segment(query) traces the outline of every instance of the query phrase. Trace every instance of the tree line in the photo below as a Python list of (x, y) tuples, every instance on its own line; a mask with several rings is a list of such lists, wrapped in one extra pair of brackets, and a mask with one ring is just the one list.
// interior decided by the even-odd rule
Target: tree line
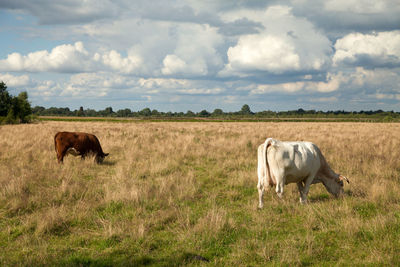
[(383, 121), (400, 121), (400, 112), (378, 110), (362, 111), (346, 111), (342, 110), (330, 111), (305, 110), (301, 108), (296, 110), (282, 111), (272, 111), (268, 110), (257, 112), (252, 112), (248, 104), (244, 104), (239, 111), (231, 112), (226, 112), (219, 108), (212, 111), (203, 110), (199, 112), (194, 112), (190, 110), (186, 112), (164, 112), (153, 109), (147, 108), (137, 111), (133, 111), (129, 108), (121, 109), (114, 111), (112, 107), (108, 107), (103, 110), (85, 109), (82, 106), (78, 109), (72, 110), (67, 107), (54, 107), (46, 108), (42, 106), (36, 106), (32, 108), (28, 100), (28, 96), (27, 92), (22, 92), (17, 96), (12, 96), (8, 93), (6, 84), (0, 81), (0, 123), (25, 123), (30, 121), (36, 116), (61, 116), (94, 117), (136, 117), (163, 118), (191, 118), (195, 117), (210, 118), (225, 118), (229, 119), (242, 118), (310, 118), (315, 119), (322, 118), (368, 118), (377, 119)]
[(378, 110), (360, 111), (346, 111), (342, 110), (330, 111), (305, 110), (301, 108), (296, 110), (282, 111), (269, 111), (271, 110), (256, 112), (251, 111), (249, 105), (245, 104), (239, 111), (231, 112), (225, 112), (221, 109), (217, 108), (212, 111), (203, 110), (199, 112), (194, 112), (190, 110), (186, 112), (164, 112), (153, 109), (147, 108), (137, 111), (133, 111), (129, 108), (121, 109), (114, 111), (112, 107), (108, 107), (103, 110), (85, 109), (81, 107), (75, 110), (70, 110), (68, 107), (64, 108), (59, 108), (55, 107), (45, 108), (41, 106), (35, 106), (32, 110), (34, 115), (43, 116), (67, 116), (90, 117), (131, 117), (168, 118), (172, 117), (181, 118), (201, 117), (206, 118), (237, 118), (241, 117), (248, 118), (323, 118), (379, 118), (388, 121), (396, 119), (400, 119), (400, 112)]

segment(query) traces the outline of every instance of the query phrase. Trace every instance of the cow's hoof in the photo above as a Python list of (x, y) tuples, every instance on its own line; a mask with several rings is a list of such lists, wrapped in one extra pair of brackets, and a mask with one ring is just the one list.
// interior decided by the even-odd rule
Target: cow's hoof
[(307, 199), (304, 199), (300, 198), (300, 203), (304, 205), (305, 204), (307, 204)]

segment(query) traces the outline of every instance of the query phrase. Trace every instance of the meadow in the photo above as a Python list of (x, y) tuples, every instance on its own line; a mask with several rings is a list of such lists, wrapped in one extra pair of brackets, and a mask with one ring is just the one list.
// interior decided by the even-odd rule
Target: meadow
[[(299, 266), (318, 265), (353, 266), (400, 265), (400, 123), (302, 122), (168, 122), (46, 121), (32, 124), (8, 125), (0, 126), (0, 266), (7, 266), (216, 266), (255, 266), (282, 265)], [(308, 205), (300, 205), (296, 184), (286, 185), (283, 199), (279, 199), (273, 189), (264, 194), (264, 209), (257, 209), (257, 148), (268, 136), (283, 140), (307, 140), (317, 144), (334, 170), (347, 176), (351, 183), (345, 186), (345, 197), (337, 199), (328, 194), (323, 185), (311, 185)], [(57, 162), (54, 147), (54, 134), (59, 131), (81, 131), (95, 134), (99, 139), (104, 151), (110, 154), (101, 165), (95, 164), (92, 158), (82, 159), (68, 155), (61, 166)]]

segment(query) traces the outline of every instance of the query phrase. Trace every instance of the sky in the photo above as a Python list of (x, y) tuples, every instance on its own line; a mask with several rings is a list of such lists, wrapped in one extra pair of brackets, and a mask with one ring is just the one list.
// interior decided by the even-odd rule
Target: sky
[(270, 110), (277, 111), (302, 109), (359, 111), (370, 110), (400, 111), (400, 0), (290, 0), (284, 1), (232, 0), (133, 0), (0, 0), (0, 81), (4, 81), (12, 95), (27, 91), (32, 106), (80, 108), (100, 110), (111, 106), (114, 111), (126, 108), (136, 111), (146, 108), (177, 112), (221, 109), (225, 111), (238, 111), (246, 103), (254, 111)]

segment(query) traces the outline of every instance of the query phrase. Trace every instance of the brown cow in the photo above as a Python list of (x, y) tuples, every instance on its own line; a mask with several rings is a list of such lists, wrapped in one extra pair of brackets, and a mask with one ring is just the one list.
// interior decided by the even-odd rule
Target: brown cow
[(86, 133), (76, 132), (58, 132), (54, 138), (55, 144), (55, 148), (57, 155), (58, 162), (62, 164), (64, 156), (68, 153), (77, 156), (81, 156), (83, 160), (89, 153), (93, 153), (95, 155), (95, 159), (97, 163), (103, 162), (104, 158), (110, 154), (108, 153), (104, 153), (101, 147), (98, 139), (95, 135)]

